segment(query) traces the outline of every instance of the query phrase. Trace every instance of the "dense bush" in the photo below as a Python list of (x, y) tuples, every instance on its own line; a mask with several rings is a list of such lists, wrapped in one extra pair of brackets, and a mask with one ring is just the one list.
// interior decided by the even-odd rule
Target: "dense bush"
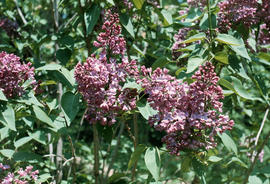
[(0, 171), (0, 184), (53, 183), (94, 183), (98, 184), (135, 183), (193, 183), (270, 184), (270, 128), (268, 120), (269, 109), (270, 45), (270, 0), (264, 0), (114, 0), (44, 0), (34, 1), (30, 0), (18, 1), (0, 0)]

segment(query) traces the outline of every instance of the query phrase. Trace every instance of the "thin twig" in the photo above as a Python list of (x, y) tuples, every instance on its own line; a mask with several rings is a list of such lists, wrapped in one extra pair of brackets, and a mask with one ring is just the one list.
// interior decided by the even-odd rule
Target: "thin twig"
[(68, 160), (66, 158), (61, 155), (49, 154), (47, 154), (42, 157), (59, 157), (63, 159), (64, 160)]
[(18, 4), (17, 0), (14, 0), (15, 3), (17, 8), (18, 13), (24, 24), (25, 25), (28, 23), (25, 18)]
[[(268, 143), (270, 136), (270, 131), (269, 131), (260, 147), (259, 148), (256, 153), (256, 155), (253, 161), (252, 161), (251, 165), (248, 170), (245, 178), (243, 182), (243, 184), (246, 184), (248, 181), (249, 177), (251, 174), (254, 168), (259, 157), (259, 155), (263, 149), (266, 144)], [(267, 115), (266, 115), (264, 119), (263, 120), (263, 121), (267, 121), (266, 120)], [(269, 109), (268, 107), (267, 111)], [(267, 114), (269, 113), (265, 113)]]
[[(76, 158), (75, 151), (72, 141), (71, 137), (68, 135), (68, 140), (69, 140), (72, 151), (72, 156), (74, 159), (72, 165), (73, 180), (73, 183), (75, 183), (76, 179)], [(63, 165), (64, 167), (64, 164)]]
[(256, 147), (261, 133), (265, 123), (267, 117), (269, 112), (269, 108), (268, 107), (266, 111), (262, 122), (260, 128), (256, 137), (255, 143), (255, 147)]
[(76, 159), (74, 158), (76, 157), (73, 157), (67, 160), (63, 163), (63, 167), (69, 162)]

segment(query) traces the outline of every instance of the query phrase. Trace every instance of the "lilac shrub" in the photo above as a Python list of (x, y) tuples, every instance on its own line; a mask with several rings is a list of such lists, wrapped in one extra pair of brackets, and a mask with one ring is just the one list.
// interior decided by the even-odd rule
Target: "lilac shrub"
[(3, 173), (10, 169), (10, 167), (1, 163), (0, 164), (0, 183), (3, 184), (25, 184), (36, 183), (36, 182), (38, 178), (39, 171), (37, 170), (33, 171), (33, 166), (27, 166), (25, 169), (21, 168), (16, 172), (8, 172), (7, 174)]
[(166, 145), (171, 154), (179, 155), (179, 151), (190, 150), (197, 150), (201, 148), (209, 149), (215, 147), (216, 143), (214, 139), (218, 132), (221, 133), (227, 130), (231, 130), (234, 123), (228, 116), (222, 114), (222, 103), (219, 101), (224, 98), (221, 87), (217, 85), (219, 79), (214, 71), (214, 67), (209, 61), (205, 65), (201, 66), (199, 70), (192, 77), (195, 81), (190, 85), (169, 75), (167, 69), (156, 69), (151, 75), (151, 69), (142, 68), (142, 72), (145, 77), (141, 80), (143, 89), (144, 87), (146, 92), (149, 96), (148, 101), (153, 109), (158, 111), (157, 115), (152, 116), (149, 120), (150, 125), (154, 126), (156, 130), (165, 131), (167, 134), (161, 139)]
[(36, 82), (34, 76), (34, 68), (30, 66), (32, 65), (31, 63), (23, 64), (20, 62), (20, 58), (17, 56), (13, 54), (9, 54), (5, 52), (1, 52), (0, 55), (0, 88), (6, 96), (8, 98), (15, 98), (13, 97), (21, 96), (25, 91), (22, 85), (25, 81), (29, 80), (33, 81), (31, 83), (36, 89)]

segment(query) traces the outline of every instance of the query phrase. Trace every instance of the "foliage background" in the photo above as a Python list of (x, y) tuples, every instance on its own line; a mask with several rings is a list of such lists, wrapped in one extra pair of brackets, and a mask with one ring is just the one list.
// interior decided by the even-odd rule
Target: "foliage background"
[[(96, 52), (93, 42), (100, 31), (103, 22), (101, 17), (105, 9), (115, 6), (119, 14), (124, 36), (126, 40), (129, 57), (138, 61), (140, 65), (154, 68), (165, 67), (169, 69), (171, 74), (180, 79), (188, 81), (196, 68), (211, 55), (212, 60), (221, 79), (219, 83), (223, 88), (225, 96), (223, 110), (236, 122), (233, 130), (218, 138), (218, 146), (214, 149), (194, 154), (182, 152), (180, 156), (170, 156), (161, 141), (162, 133), (156, 131), (149, 126), (146, 119), (152, 114), (145, 102), (139, 103), (135, 115), (138, 126), (138, 149), (134, 152), (133, 142), (126, 128), (120, 135), (117, 125), (110, 127), (97, 126), (100, 137), (100, 171), (103, 175), (111, 166), (109, 179), (104, 183), (154, 183), (153, 170), (158, 168), (159, 182), (164, 183), (242, 183), (248, 174), (248, 182), (252, 184), (268, 184), (270, 177), (269, 122), (267, 117), (269, 106), (269, 78), (270, 60), (269, 47), (256, 44), (257, 40), (252, 35), (252, 31), (256, 31), (257, 27), (252, 27), (248, 30), (244, 29), (230, 30), (225, 38), (215, 31), (211, 38), (213, 46), (209, 45), (205, 39), (209, 37), (209, 16), (211, 13), (212, 30), (218, 28), (217, 17), (218, 10), (217, 0), (210, 2), (210, 7), (191, 7), (184, 1), (169, 0), (151, 1), (137, 0), (131, 1), (133, 8), (129, 9), (121, 0), (37, 0), (0, 0), (0, 19), (6, 18), (13, 22), (13, 26), (7, 30), (0, 28), (0, 50), (18, 55), (22, 61), (31, 62), (36, 69), (36, 78), (41, 81), (42, 93), (36, 94), (32, 91), (22, 97), (6, 101), (1, 96), (0, 109), (0, 162), (8, 164), (14, 169), (31, 164), (40, 171), (40, 182), (73, 183), (94, 183), (95, 178), (93, 172), (94, 158), (92, 125), (84, 118), (86, 104), (77, 90), (77, 85), (74, 78), (74, 66), (80, 61), (85, 61), (90, 54)], [(190, 38), (190, 47), (183, 51), (180, 58), (174, 58), (172, 52), (174, 37), (179, 29), (191, 27), (186, 39)], [(254, 164), (246, 154), (263, 148), (264, 152), (263, 162), (256, 160), (254, 168), (250, 169)], [(149, 150), (151, 158), (155, 157), (155, 163), (149, 171), (145, 164), (144, 155), (146, 147), (153, 147)], [(246, 144), (246, 139), (257, 136), (265, 114), (266, 120), (256, 146)], [(135, 131), (133, 124), (134, 117), (130, 116), (125, 122), (131, 129), (131, 133)], [(132, 177), (132, 167), (127, 164), (138, 161), (136, 175)], [(180, 16), (178, 11), (188, 8), (187, 14)], [(117, 137), (113, 138), (113, 134), (119, 135), (120, 140), (117, 145)], [(113, 157), (114, 150), (118, 150), (117, 156)], [(245, 45), (247, 39), (252, 44)], [(242, 44), (235, 47), (234, 42)], [(75, 154), (77, 158), (69, 161)], [(108, 152), (108, 145), (112, 146)]]

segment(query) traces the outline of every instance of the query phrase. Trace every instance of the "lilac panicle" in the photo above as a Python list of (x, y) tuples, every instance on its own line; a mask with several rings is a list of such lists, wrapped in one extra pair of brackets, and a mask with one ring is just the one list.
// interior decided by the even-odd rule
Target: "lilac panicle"
[(219, 101), (224, 98), (221, 87), (217, 83), (219, 79), (214, 72), (214, 68), (209, 61), (205, 65), (201, 66), (197, 72), (191, 77), (196, 81), (189, 85), (169, 75), (167, 69), (162, 70), (158, 68), (152, 74), (150, 70), (142, 66), (142, 72), (145, 77), (141, 80), (143, 89), (145, 87), (145, 92), (149, 95), (148, 100), (152, 108), (158, 111), (158, 113), (149, 119), (149, 123), (154, 126), (157, 130), (166, 132), (166, 135), (161, 140), (165, 142), (170, 153), (178, 155), (180, 151), (187, 150), (197, 150), (202, 148), (209, 149), (215, 147), (216, 145), (214, 138), (218, 132), (221, 133), (232, 128), (234, 122), (227, 116), (222, 114), (222, 103)]
[[(91, 123), (99, 122), (103, 125), (110, 125), (114, 124), (118, 115), (122, 112), (131, 110), (136, 108), (136, 99), (137, 91), (133, 89), (123, 88), (123, 84), (130, 78), (136, 78), (138, 74), (138, 69), (135, 59), (129, 62), (126, 56), (126, 43), (124, 39), (121, 35), (121, 28), (119, 24), (119, 17), (117, 13), (112, 13), (109, 9), (108, 11), (102, 28), (105, 31), (100, 33), (97, 39), (98, 41), (94, 42), (94, 46), (101, 48), (102, 51), (98, 59), (94, 54), (88, 58), (84, 64), (78, 63), (75, 69), (75, 78), (78, 84), (78, 89), (82, 94), (88, 105), (88, 117)], [(119, 55), (121, 59), (121, 63), (116, 62)]]
[(218, 5), (220, 9), (219, 13), (218, 14), (218, 18), (219, 30), (222, 32), (227, 32), (230, 28), (234, 29), (237, 28), (233, 26), (238, 25), (243, 24), (248, 30), (251, 26), (257, 24), (259, 20), (258, 15), (257, 17), (258, 4), (257, 0), (226, 0), (221, 2)]
[(36, 82), (34, 76), (34, 69), (35, 68), (31, 67), (31, 63), (23, 64), (20, 62), (20, 58), (17, 56), (13, 54), (9, 54), (5, 52), (1, 52), (0, 55), (0, 88), (6, 96), (8, 98), (13, 98), (17, 96), (21, 96), (24, 92), (24, 90), (22, 86), (23, 83), (28, 80), (32, 80), (32, 85), (34, 85), (35, 87)]

